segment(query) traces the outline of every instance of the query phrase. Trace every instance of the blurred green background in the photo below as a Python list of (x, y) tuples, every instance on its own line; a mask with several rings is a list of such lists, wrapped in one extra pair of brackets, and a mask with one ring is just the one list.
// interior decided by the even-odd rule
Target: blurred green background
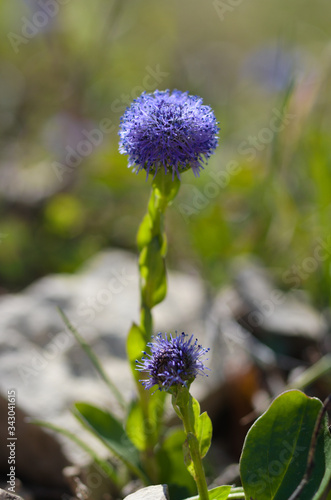
[(127, 167), (127, 158), (118, 153), (118, 129), (120, 117), (128, 104), (144, 90), (175, 88), (202, 96), (205, 104), (213, 106), (221, 127), (219, 148), (198, 180), (190, 172), (184, 173), (178, 198), (167, 214), (170, 267), (200, 273), (214, 288), (227, 281), (238, 258), (257, 257), (274, 273), (281, 287), (307, 289), (318, 307), (330, 304), (331, 215), (331, 48), (330, 35), (331, 3), (327, 0), (258, 1), (254, 0), (106, 0), (13, 0), (0, 3), (0, 22), (2, 28), (0, 74), (0, 131), (1, 135), (0, 180), (1, 204), (0, 232), (1, 292), (17, 291), (45, 273), (73, 272), (88, 258), (103, 248), (120, 247), (136, 251), (135, 238), (138, 225), (146, 208), (150, 187), (143, 174), (135, 175)]

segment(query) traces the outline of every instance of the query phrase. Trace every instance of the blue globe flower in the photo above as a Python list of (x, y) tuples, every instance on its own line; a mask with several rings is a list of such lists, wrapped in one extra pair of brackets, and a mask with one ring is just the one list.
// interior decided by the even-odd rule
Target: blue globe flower
[(138, 173), (142, 169), (155, 175), (162, 167), (166, 172), (171, 171), (173, 179), (175, 174), (180, 178), (180, 172), (191, 168), (197, 177), (204, 164), (217, 147), (219, 127), (212, 109), (208, 106), (202, 104), (202, 98), (190, 95), (186, 92), (175, 90), (171, 93), (169, 90), (163, 91), (157, 91), (151, 94), (142, 93), (126, 110), (121, 119), (119, 135), (120, 135), (120, 153), (129, 155), (129, 166)]
[(141, 381), (145, 388), (149, 389), (156, 385), (162, 390), (168, 390), (174, 386), (183, 386), (188, 387), (191, 382), (195, 379), (197, 375), (207, 375), (204, 370), (208, 370), (200, 359), (210, 350), (198, 345), (197, 339), (193, 342), (193, 335), (187, 340), (188, 335), (183, 333), (174, 337), (170, 333), (170, 338), (165, 334), (160, 333), (152, 338), (155, 340), (147, 344), (151, 351), (151, 355), (144, 352), (144, 356), (140, 362), (136, 361), (138, 370), (148, 374), (148, 378)]

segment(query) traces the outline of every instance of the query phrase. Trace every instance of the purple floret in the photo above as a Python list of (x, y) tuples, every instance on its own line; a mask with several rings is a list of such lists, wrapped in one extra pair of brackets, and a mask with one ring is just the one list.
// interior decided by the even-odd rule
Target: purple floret
[(168, 390), (173, 386), (179, 385), (187, 387), (198, 375), (207, 375), (204, 370), (208, 370), (203, 363), (200, 358), (206, 354), (209, 350), (199, 345), (197, 339), (193, 342), (193, 335), (189, 338), (184, 332), (174, 337), (170, 333), (170, 339), (165, 333), (165, 337), (161, 332), (153, 338), (153, 341), (147, 344), (151, 351), (151, 355), (144, 352), (145, 356), (142, 358), (141, 362), (137, 362), (137, 369), (142, 372), (146, 372), (149, 377), (141, 381), (145, 388), (149, 389), (158, 384), (160, 390)]
[(175, 90), (171, 93), (169, 90), (163, 91), (157, 91), (151, 94), (143, 93), (126, 110), (121, 119), (119, 135), (120, 139), (119, 152), (129, 155), (129, 166), (137, 173), (142, 170), (155, 175), (162, 168), (167, 172), (172, 172), (172, 178), (176, 175), (180, 179), (180, 172), (191, 168), (197, 177), (205, 162), (214, 152), (218, 143), (218, 136), (219, 127), (212, 109), (208, 106), (202, 104), (202, 98), (190, 95), (186, 92)]

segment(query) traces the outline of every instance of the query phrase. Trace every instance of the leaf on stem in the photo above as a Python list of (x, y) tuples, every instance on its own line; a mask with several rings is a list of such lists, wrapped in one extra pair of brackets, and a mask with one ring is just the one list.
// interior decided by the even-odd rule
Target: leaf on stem
[(205, 412), (200, 415), (200, 405), (198, 401), (190, 395), (190, 404), (192, 404), (193, 411), (194, 417), (194, 426), (195, 434), (199, 443), (200, 455), (202, 459), (207, 453), (209, 449), (211, 444), (212, 434), (212, 423), (207, 413)]
[(142, 249), (139, 260), (140, 275), (142, 280), (141, 286), (141, 290), (143, 302), (145, 304), (151, 309), (165, 298), (167, 290), (166, 272), (164, 259), (161, 254), (161, 250), (158, 237), (154, 237), (150, 243)]
[(205, 412), (200, 415), (199, 420), (199, 427), (197, 436), (199, 443), (200, 455), (202, 459), (207, 453), (209, 449), (211, 444), (212, 434), (212, 423), (207, 413)]
[(141, 251), (144, 246), (145, 246), (151, 241), (152, 237), (152, 223), (150, 215), (147, 213), (144, 217), (139, 227), (137, 235), (137, 242), (138, 250)]
[(143, 332), (136, 323), (133, 322), (128, 334), (126, 346), (127, 353), (128, 359), (130, 363), (133, 374), (135, 378), (140, 378), (141, 374), (136, 370), (136, 360), (139, 360), (141, 358), (146, 347), (146, 340)]

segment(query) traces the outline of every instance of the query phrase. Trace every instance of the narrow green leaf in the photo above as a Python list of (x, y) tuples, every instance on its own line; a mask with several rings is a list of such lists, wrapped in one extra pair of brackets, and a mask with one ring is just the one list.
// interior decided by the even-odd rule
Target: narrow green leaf
[(197, 436), (199, 435), (200, 421), (199, 422), (200, 414), (200, 405), (198, 401), (189, 394), (189, 404), (192, 405), (194, 418), (194, 427), (195, 433)]
[[(315, 398), (310, 398), (300, 391), (291, 390), (277, 397), (267, 411), (256, 421), (247, 434), (240, 462), (240, 469), (243, 487), (247, 498), (262, 500), (283, 500), (290, 497), (302, 479), (306, 471), (308, 455), (315, 424), (322, 407), (322, 402)], [(300, 500), (317, 500), (321, 498), (321, 486), (326, 485), (331, 476), (331, 438), (327, 428), (327, 423), (325, 418), (323, 431), (318, 438), (315, 456), (315, 465), (311, 477), (300, 496)]]
[(195, 477), (195, 471), (193, 462), (191, 456), (189, 445), (189, 436), (191, 435), (188, 435), (183, 445), (183, 450), (184, 462), (187, 469), (190, 474), (194, 479)]
[(199, 427), (197, 436), (199, 443), (200, 455), (202, 459), (207, 453), (209, 449), (211, 444), (212, 434), (212, 423), (207, 413), (205, 412), (200, 415), (199, 420)]
[(121, 423), (112, 415), (108, 412), (101, 409), (90, 404), (82, 402), (77, 402), (74, 406), (75, 409), (74, 414), (79, 421), (89, 430), (115, 455), (122, 460), (127, 467), (148, 485), (149, 481), (141, 467), (139, 456), (139, 452), (127, 435)]
[(143, 302), (151, 309), (165, 298), (167, 290), (166, 272), (164, 259), (161, 254), (161, 250), (158, 238), (154, 237), (148, 245), (142, 249), (139, 260), (140, 275), (142, 280), (141, 285), (141, 290)]
[(308, 368), (287, 386), (288, 389), (297, 389), (302, 390), (306, 387), (310, 385), (318, 379), (326, 375), (331, 372), (331, 354), (327, 354), (320, 359), (313, 365)]
[(151, 241), (152, 237), (152, 223), (150, 215), (147, 213), (144, 217), (139, 227), (137, 235), (137, 242), (138, 250), (141, 251), (144, 246), (145, 246)]
[(198, 440), (199, 444), (200, 454), (202, 458), (205, 456), (209, 449), (211, 444), (212, 432), (212, 424), (210, 419), (206, 412), (200, 415), (200, 405), (198, 401), (189, 394), (189, 404), (192, 405), (193, 412), (194, 418), (194, 426), (195, 434)]
[(86, 443), (79, 438), (77, 436), (66, 429), (46, 421), (38, 420), (31, 419), (30, 422), (36, 425), (51, 429), (52, 430), (67, 437), (82, 449), (89, 454), (92, 459), (108, 476), (114, 483), (114, 484), (119, 485), (119, 479), (117, 475), (116, 471), (109, 462), (103, 459), (96, 454), (93, 449), (89, 447)]
[(78, 333), (77, 329), (73, 326), (68, 318), (62, 309), (58, 307), (58, 310), (65, 324), (69, 330), (73, 334), (77, 341), (86, 353), (92, 363), (99, 374), (111, 391), (121, 407), (126, 409), (126, 403), (120, 392), (104, 370), (97, 356), (92, 349), (86, 342), (82, 336)]
[(128, 359), (130, 363), (133, 375), (136, 379), (140, 378), (141, 374), (136, 370), (136, 360), (138, 360), (143, 356), (143, 352), (146, 348), (146, 340), (144, 334), (141, 330), (136, 323), (132, 323), (132, 325), (129, 331), (127, 339), (126, 347)]

